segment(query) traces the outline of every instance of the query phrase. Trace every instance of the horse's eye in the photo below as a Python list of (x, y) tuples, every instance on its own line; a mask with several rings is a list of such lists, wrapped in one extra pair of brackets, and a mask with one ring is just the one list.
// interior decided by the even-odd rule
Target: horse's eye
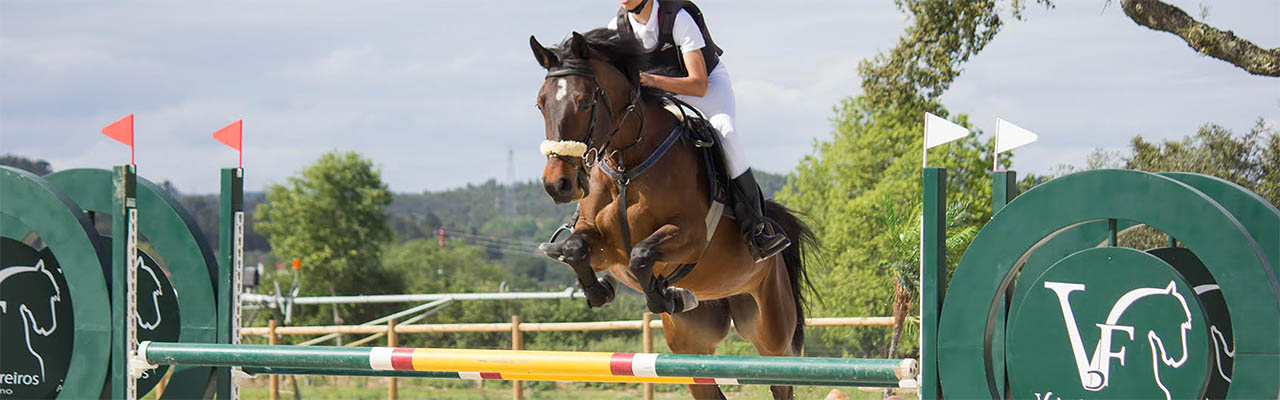
[(579, 102), (577, 103), (579, 111), (587, 111), (591, 106), (591, 104), (587, 102)]
[(539, 109), (537, 110), (542, 110), (542, 105), (539, 103), (535, 103), (535, 108)]

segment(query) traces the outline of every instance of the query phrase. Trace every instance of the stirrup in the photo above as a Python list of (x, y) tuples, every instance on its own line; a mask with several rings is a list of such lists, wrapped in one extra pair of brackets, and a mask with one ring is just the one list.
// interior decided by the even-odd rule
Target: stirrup
[[(762, 261), (780, 253), (791, 245), (790, 239), (783, 233), (779, 231), (768, 234), (773, 230), (768, 222), (762, 222), (752, 229), (750, 236), (746, 238), (747, 246), (756, 262)], [(758, 239), (767, 240), (761, 244)]]

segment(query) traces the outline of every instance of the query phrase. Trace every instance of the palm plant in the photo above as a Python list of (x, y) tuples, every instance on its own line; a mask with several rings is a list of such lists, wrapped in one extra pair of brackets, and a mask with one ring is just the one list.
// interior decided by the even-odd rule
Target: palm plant
[[(886, 198), (881, 201), (880, 207), (881, 212), (875, 214), (883, 231), (889, 238), (888, 260), (878, 266), (895, 285), (892, 307), (894, 322), (893, 331), (887, 354), (891, 358), (896, 356), (906, 319), (919, 294), (920, 240), (922, 215), (920, 203), (911, 203), (901, 206)], [(947, 233), (945, 240), (946, 251), (948, 255), (958, 256), (980, 229), (981, 224), (971, 220), (967, 203), (954, 203), (947, 206), (945, 218)], [(952, 266), (957, 257), (949, 257)]]

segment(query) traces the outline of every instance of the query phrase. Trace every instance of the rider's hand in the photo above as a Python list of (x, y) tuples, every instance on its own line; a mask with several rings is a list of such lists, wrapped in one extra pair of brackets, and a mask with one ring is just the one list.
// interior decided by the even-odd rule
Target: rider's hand
[(640, 82), (641, 86), (654, 87), (655, 82), (654, 76), (651, 74), (642, 72), (640, 75)]

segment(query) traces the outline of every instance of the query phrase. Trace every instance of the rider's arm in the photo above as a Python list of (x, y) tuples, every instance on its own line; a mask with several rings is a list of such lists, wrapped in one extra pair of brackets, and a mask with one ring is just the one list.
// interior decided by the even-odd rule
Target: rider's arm
[(641, 73), (641, 85), (653, 87), (677, 94), (701, 97), (706, 94), (708, 87), (708, 80), (706, 72), (705, 61), (700, 50), (683, 52), (684, 64), (690, 75), (680, 78)]
[(684, 10), (679, 10), (676, 15), (672, 29), (673, 40), (680, 49), (685, 68), (688, 72), (688, 77), (671, 77), (646, 74), (641, 74), (641, 84), (657, 88), (677, 94), (701, 97), (705, 95), (708, 89), (708, 80), (705, 61), (700, 50), (706, 45), (701, 32), (693, 18)]

